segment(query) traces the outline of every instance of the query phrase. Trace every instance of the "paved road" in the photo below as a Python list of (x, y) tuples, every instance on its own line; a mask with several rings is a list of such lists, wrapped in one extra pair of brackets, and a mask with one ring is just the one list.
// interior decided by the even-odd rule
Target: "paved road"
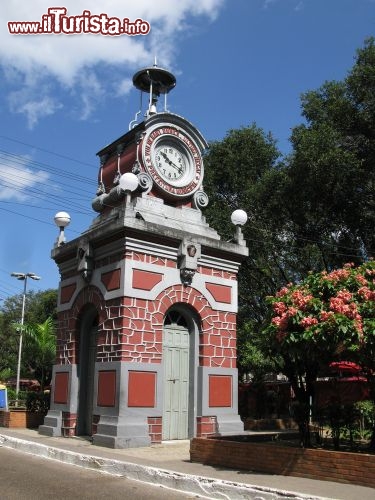
[(111, 476), (58, 462), (41, 458), (5, 448), (0, 448), (0, 500), (38, 500), (51, 499), (55, 500), (78, 499), (83, 500), (88, 499), (93, 500), (107, 498), (113, 500), (155, 500), (159, 499), (172, 500), (198, 498), (188, 494), (118, 477)]

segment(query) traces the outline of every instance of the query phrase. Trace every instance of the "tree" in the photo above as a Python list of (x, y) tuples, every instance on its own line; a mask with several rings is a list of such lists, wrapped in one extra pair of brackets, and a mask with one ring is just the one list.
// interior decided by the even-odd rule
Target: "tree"
[[(280, 160), (280, 154), (272, 137), (254, 124), (249, 127), (229, 131), (223, 141), (211, 143), (205, 162), (205, 189), (211, 201), (205, 212), (208, 221), (228, 240), (233, 236), (234, 229), (230, 222), (231, 212), (240, 207), (249, 214), (249, 219), (243, 230), (249, 250), (249, 258), (242, 263), (239, 275), (239, 304), (238, 327), (239, 368), (241, 372), (258, 371), (257, 366), (260, 350), (253, 344), (267, 313), (266, 296), (274, 294), (284, 283), (303, 278), (310, 269), (321, 269), (322, 263), (319, 251), (310, 241), (296, 240), (294, 232), (295, 227), (286, 203), (286, 193), (290, 185), (290, 180), (287, 176), (288, 170)], [(264, 359), (262, 364), (269, 366), (273, 361)]]
[(40, 382), (40, 390), (43, 391), (45, 386), (50, 383), (52, 375), (52, 366), (55, 360), (56, 352), (56, 338), (55, 327), (53, 319), (49, 317), (42, 323), (25, 325), (24, 331), (25, 335), (24, 364), (28, 364), (30, 371), (33, 371), (35, 378)]
[(276, 251), (270, 250), (269, 246), (276, 243), (273, 233), (272, 221), (267, 215), (267, 211), (272, 212), (271, 204), (274, 200), (264, 206), (264, 191), (261, 185), (265, 176), (271, 177), (278, 172), (278, 159), (280, 154), (272, 137), (254, 124), (249, 127), (229, 131), (223, 141), (211, 143), (209, 151), (205, 159), (205, 189), (211, 201), (205, 212), (208, 222), (219, 231), (223, 238), (229, 240), (233, 237), (234, 228), (230, 221), (231, 214), (235, 209), (242, 208), (248, 213), (249, 220), (243, 229), (250, 251), (251, 258), (243, 264), (239, 280), (241, 312), (254, 318), (262, 318), (264, 314), (262, 303), (258, 299), (260, 295), (260, 288), (267, 290), (272, 289), (277, 281), (274, 262)]
[(238, 332), (238, 345), (237, 358), (243, 372), (247, 374), (251, 374), (251, 381), (259, 384), (263, 383), (264, 379), (267, 374), (274, 373), (278, 368), (278, 361), (273, 357), (268, 355), (267, 351), (262, 344), (260, 336), (254, 336), (253, 333), (255, 327), (250, 322), (246, 322)]
[[(205, 159), (205, 189), (211, 201), (205, 212), (208, 221), (224, 238), (229, 239), (234, 235), (230, 222), (230, 213), (239, 207), (249, 214), (249, 221), (244, 227), (244, 234), (249, 250), (249, 258), (242, 263), (239, 275), (239, 310), (238, 321), (240, 370), (247, 371), (257, 357), (245, 351), (253, 348), (252, 343), (260, 334), (267, 312), (266, 295), (273, 295), (286, 283), (302, 281), (309, 273), (340, 268), (349, 260), (359, 265), (375, 253), (375, 238), (373, 229), (375, 224), (375, 169), (375, 39), (369, 39), (357, 53), (354, 65), (344, 80), (339, 82), (327, 82), (317, 90), (306, 92), (302, 97), (302, 113), (307, 123), (293, 128), (291, 139), (293, 152), (282, 160), (273, 137), (255, 125), (237, 130), (231, 130), (222, 141), (212, 143)], [(255, 348), (263, 342), (257, 339)]]
[[(250, 219), (242, 229), (249, 248), (250, 257), (242, 263), (239, 278), (239, 304), (238, 327), (240, 356), (239, 361), (240, 371), (244, 372), (257, 370), (256, 363), (251, 362), (242, 345), (248, 345), (247, 339), (253, 335), (254, 328), (262, 322), (266, 313), (264, 297), (274, 292), (284, 281), (285, 241), (279, 236), (278, 225), (282, 211), (278, 196), (283, 184), (279, 161), (280, 153), (272, 136), (253, 124), (251, 126), (229, 131), (223, 140), (211, 143), (205, 159), (205, 188), (210, 200), (205, 215), (209, 223), (218, 230), (223, 239), (230, 240), (234, 234), (234, 228), (230, 220), (231, 213), (238, 208), (245, 209)], [(271, 188), (272, 196), (268, 195)]]
[(326, 82), (318, 90), (306, 92), (302, 97), (302, 113), (307, 123), (294, 128), (291, 139), (293, 150), (286, 169), (288, 184), (285, 197), (290, 218), (293, 223), (296, 238), (314, 241), (319, 249), (323, 264), (327, 270), (341, 266), (349, 258), (358, 263), (375, 253), (374, 225), (375, 221), (375, 174), (373, 166), (375, 159), (375, 39), (371, 38), (365, 41), (364, 47), (358, 50), (354, 66), (342, 82)]
[[(15, 376), (17, 363), (19, 337), (17, 332), (12, 326), (13, 323), (20, 321), (22, 308), (22, 294), (9, 297), (3, 302), (0, 314), (0, 371), (3, 369), (11, 369)], [(26, 295), (25, 323), (43, 323), (49, 316), (56, 318), (57, 300), (57, 290), (49, 290), (38, 292), (29, 291)], [(22, 365), (22, 372), (27, 375), (27, 369)]]
[(349, 263), (341, 269), (329, 272), (312, 273), (297, 285), (290, 284), (268, 299), (272, 307), (271, 317), (268, 325), (263, 332), (265, 343), (275, 358), (281, 360), (279, 368), (289, 379), (299, 402), (305, 405), (309, 403), (310, 396), (314, 396), (314, 383), (319, 373), (328, 369), (329, 362), (342, 360), (356, 362), (361, 366), (368, 379), (372, 393), (372, 398), (375, 402), (375, 261), (369, 261), (357, 267)]

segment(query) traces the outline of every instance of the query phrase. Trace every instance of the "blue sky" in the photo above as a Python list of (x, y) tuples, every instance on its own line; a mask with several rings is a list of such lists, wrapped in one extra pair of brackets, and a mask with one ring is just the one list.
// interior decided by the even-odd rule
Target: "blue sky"
[[(141, 68), (153, 64), (155, 54), (159, 65), (172, 70), (177, 78), (177, 86), (170, 94), (168, 104), (170, 110), (185, 117), (195, 124), (209, 141), (222, 139), (228, 130), (255, 123), (274, 135), (282, 152), (288, 153), (291, 128), (300, 123), (300, 93), (319, 87), (326, 80), (342, 80), (353, 65), (356, 49), (362, 46), (366, 37), (375, 35), (375, 0), (200, 0), (142, 0), (132, 1), (67, 0), (59, 2), (7, 0), (0, 13), (0, 214), (2, 236), (0, 246), (0, 299), (22, 292), (22, 283), (9, 276), (11, 272), (32, 272), (42, 277), (40, 282), (29, 281), (29, 289), (40, 290), (58, 287), (59, 276), (55, 264), (49, 257), (58, 232), (53, 220), (55, 213), (62, 210), (70, 212), (72, 221), (66, 231), (67, 239), (75, 238), (89, 226), (95, 215), (90, 206), (96, 191), (98, 167), (97, 151), (126, 132), (139, 106), (139, 94), (131, 85), (131, 76)], [(90, 10), (93, 15), (105, 12), (110, 17), (142, 19), (150, 24), (151, 32), (144, 36), (110, 36), (88, 34), (66, 35), (9, 35), (7, 21), (40, 21), (49, 7), (67, 7), (68, 15), (81, 15), (84, 10)]]

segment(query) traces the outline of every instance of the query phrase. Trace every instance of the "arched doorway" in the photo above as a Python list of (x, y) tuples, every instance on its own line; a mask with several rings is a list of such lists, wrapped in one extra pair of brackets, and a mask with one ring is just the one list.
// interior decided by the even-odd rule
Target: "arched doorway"
[(98, 313), (93, 305), (89, 305), (82, 311), (79, 329), (79, 347), (77, 371), (79, 382), (77, 423), (76, 434), (92, 436), (92, 421), (94, 388), (94, 379), (97, 344), (98, 320)]
[(168, 440), (187, 439), (195, 435), (195, 417), (194, 412), (196, 393), (196, 371), (198, 322), (193, 312), (182, 306), (176, 306), (167, 312), (164, 322), (163, 337), (164, 393), (163, 416), (163, 431), (162, 440)]

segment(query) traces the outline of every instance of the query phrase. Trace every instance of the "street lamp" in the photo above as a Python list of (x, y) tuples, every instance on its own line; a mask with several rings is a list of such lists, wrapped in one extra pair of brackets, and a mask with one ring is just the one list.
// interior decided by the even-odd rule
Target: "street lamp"
[(40, 280), (41, 278), (33, 273), (20, 273), (14, 272), (10, 274), (19, 280), (24, 281), (23, 296), (22, 304), (21, 323), (18, 356), (17, 372), (16, 387), (16, 406), (18, 406), (18, 399), (20, 383), (21, 357), (22, 353), (23, 330), (25, 311), (26, 293), (27, 283), (27, 279), (30, 278), (34, 280)]

